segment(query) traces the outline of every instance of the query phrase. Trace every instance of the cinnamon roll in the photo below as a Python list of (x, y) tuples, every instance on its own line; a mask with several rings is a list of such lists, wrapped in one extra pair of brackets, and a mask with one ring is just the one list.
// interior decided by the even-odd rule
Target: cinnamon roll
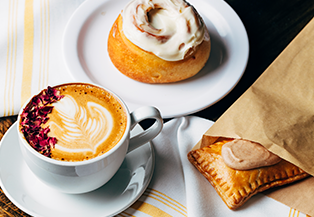
[(166, 83), (175, 82), (189, 78), (195, 75), (203, 68), (209, 57), (211, 46), (209, 34), (203, 20), (193, 6), (183, 0), (133, 0), (128, 3), (115, 21), (111, 29), (108, 39), (108, 50), (109, 56), (112, 62), (119, 71), (125, 75), (137, 81), (148, 83)]

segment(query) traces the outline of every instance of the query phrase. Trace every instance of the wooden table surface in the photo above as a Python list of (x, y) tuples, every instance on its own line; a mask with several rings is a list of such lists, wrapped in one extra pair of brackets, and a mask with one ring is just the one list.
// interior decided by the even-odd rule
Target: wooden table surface
[[(241, 19), (247, 31), (250, 47), (250, 53), (247, 68), (242, 78), (236, 87), (224, 98), (212, 106), (202, 111), (192, 114), (204, 118), (215, 121), (243, 94), (264, 71), (276, 58), (304, 27), (314, 16), (314, 0), (229, 0), (225, 1), (234, 9)], [(0, 216), (28, 216), (13, 205), (0, 190)], [(0, 118), (0, 140), (6, 131), (16, 120), (16, 116)], [(145, 128), (149, 123), (143, 123), (143, 127)]]

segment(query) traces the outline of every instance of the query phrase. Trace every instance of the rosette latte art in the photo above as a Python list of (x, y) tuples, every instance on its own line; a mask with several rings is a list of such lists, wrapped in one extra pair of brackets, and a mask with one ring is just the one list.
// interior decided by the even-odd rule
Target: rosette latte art
[(128, 3), (114, 23), (110, 32), (108, 40), (108, 52), (112, 62), (118, 70), (127, 76), (135, 80), (147, 83), (166, 83), (180, 81), (191, 77), (198, 73), (204, 66), (209, 57), (211, 45), (208, 32), (203, 20), (194, 7), (182, 0), (134, 0)]

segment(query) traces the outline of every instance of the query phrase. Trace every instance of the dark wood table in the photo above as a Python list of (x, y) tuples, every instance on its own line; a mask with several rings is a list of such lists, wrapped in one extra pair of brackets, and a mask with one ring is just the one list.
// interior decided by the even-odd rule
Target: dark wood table
[[(225, 1), (234, 9), (241, 19), (247, 31), (250, 45), (250, 53), (247, 67), (242, 78), (235, 88), (224, 98), (212, 106), (199, 112), (190, 114), (215, 121), (243, 94), (276, 58), (294, 38), (314, 16), (314, 0), (228, 0)], [(0, 216), (27, 216), (12, 204), (0, 190)], [(16, 116), (0, 118), (0, 140), (8, 128), (16, 121)], [(145, 129), (150, 123), (143, 122), (142, 125)], [(169, 120), (168, 118), (165, 122)]]

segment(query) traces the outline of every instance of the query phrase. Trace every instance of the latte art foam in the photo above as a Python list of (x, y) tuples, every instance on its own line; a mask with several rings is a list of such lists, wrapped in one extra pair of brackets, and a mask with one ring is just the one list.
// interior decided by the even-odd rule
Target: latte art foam
[(49, 135), (57, 138), (57, 143), (51, 152), (54, 159), (70, 161), (78, 161), (92, 158), (100, 155), (108, 151), (117, 144), (123, 135), (126, 127), (126, 116), (119, 102), (110, 94), (100, 89), (83, 85), (75, 85), (73, 86), (60, 87), (60, 93), (65, 96), (56, 103), (53, 103), (54, 108), (51, 114), (49, 114), (49, 119), (45, 126), (49, 126), (50, 130)]
[[(65, 96), (62, 100), (54, 104), (54, 109), (61, 121), (54, 122), (54, 120), (50, 120), (50, 129), (53, 131), (59, 131), (63, 133), (59, 139), (58, 137), (58, 142), (54, 148), (64, 151), (71, 152), (75, 152), (90, 151), (95, 153), (97, 149), (107, 138), (112, 131), (113, 125), (113, 119), (110, 113), (107, 109), (100, 105), (96, 103), (92, 102), (87, 102), (87, 106), (85, 107), (79, 104), (73, 97), (69, 96)], [(77, 144), (74, 146), (70, 145), (75, 142)]]

